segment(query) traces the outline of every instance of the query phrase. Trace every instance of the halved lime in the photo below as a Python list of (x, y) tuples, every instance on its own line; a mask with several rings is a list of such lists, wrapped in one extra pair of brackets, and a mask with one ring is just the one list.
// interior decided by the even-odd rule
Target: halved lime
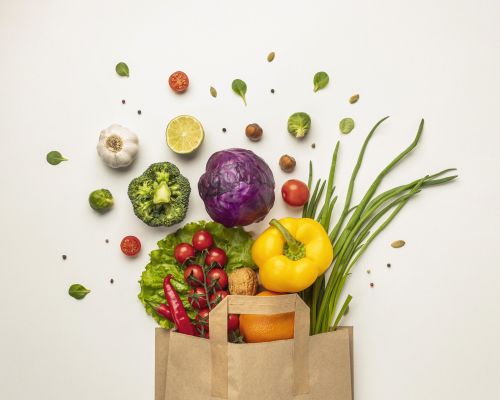
[(192, 152), (200, 146), (204, 139), (204, 131), (202, 125), (196, 118), (185, 115), (181, 115), (170, 121), (166, 129), (166, 138), (167, 144), (172, 151), (179, 154), (187, 154)]

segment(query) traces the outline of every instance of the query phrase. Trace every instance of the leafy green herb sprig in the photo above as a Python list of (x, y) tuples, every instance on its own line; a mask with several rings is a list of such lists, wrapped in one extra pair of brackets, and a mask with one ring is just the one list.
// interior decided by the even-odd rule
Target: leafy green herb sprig
[(239, 79), (235, 79), (232, 83), (232, 90), (243, 98), (245, 105), (246, 107), (247, 105), (245, 97), (245, 96), (247, 89), (246, 83), (243, 81)]
[(324, 88), (329, 81), (329, 77), (327, 73), (325, 72), (319, 72), (315, 74), (313, 82), (314, 82), (314, 92), (315, 92), (320, 89)]
[(48, 163), (52, 165), (57, 165), (61, 163), (63, 161), (68, 161), (68, 159), (64, 158), (63, 157), (58, 151), (52, 151), (48, 153), (46, 157)]
[(71, 285), (68, 292), (70, 296), (74, 297), (76, 299), (83, 299), (90, 291), (83, 286), (79, 284), (73, 284), (75, 285)]

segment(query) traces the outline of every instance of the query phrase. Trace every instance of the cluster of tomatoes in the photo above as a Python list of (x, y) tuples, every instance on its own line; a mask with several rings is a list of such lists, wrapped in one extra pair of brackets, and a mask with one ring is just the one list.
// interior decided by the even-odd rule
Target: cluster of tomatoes
[[(192, 241), (192, 245), (188, 243), (181, 243), (177, 245), (174, 251), (174, 256), (177, 262), (183, 265), (187, 265), (184, 272), (184, 278), (187, 284), (192, 288), (188, 295), (190, 304), (196, 311), (196, 330), (199, 336), (203, 336), (209, 339), (209, 314), (212, 309), (229, 294), (226, 290), (228, 282), (228, 277), (226, 273), (223, 269), (227, 261), (227, 256), (224, 250), (217, 247), (213, 247), (214, 243), (212, 235), (208, 231), (201, 230), (194, 234)], [(228, 334), (237, 330), (239, 325), (239, 317), (235, 314), (228, 314)], [(193, 263), (197, 256), (197, 251), (201, 253), (205, 256), (204, 263), (207, 267)]]

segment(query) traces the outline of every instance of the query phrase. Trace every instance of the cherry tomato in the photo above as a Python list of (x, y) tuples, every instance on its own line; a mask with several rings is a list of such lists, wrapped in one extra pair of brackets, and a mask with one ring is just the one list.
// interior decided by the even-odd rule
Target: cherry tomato
[[(198, 312), (199, 317), (197, 315), (195, 321), (199, 321), (200, 319), (200, 318), (204, 318), (208, 315), (209, 315), (210, 310), (208, 309), (204, 309)], [(209, 331), (209, 327), (208, 322), (209, 322), (209, 318), (207, 318), (206, 323), (207, 321), (207, 325), (204, 326), (204, 332), (208, 332)], [(196, 324), (196, 326), (201, 332), (202, 326), (201, 324)]]
[(227, 260), (227, 256), (225, 252), (220, 248), (214, 247), (216, 248), (211, 248), (208, 252), (208, 254), (205, 260), (206, 264), (210, 266), (212, 263), (216, 262), (222, 268), (225, 264)]
[(194, 248), (199, 251), (202, 251), (213, 246), (213, 238), (212, 236), (209, 232), (202, 230), (195, 233), (192, 240)]
[(193, 272), (194, 277), (196, 277), (199, 281), (203, 283), (204, 279), (204, 273), (202, 267), (198, 265), (194, 264), (187, 267), (184, 273), (184, 278), (186, 282), (187, 283), (192, 287), (197, 287), (201, 286), (201, 284), (197, 282), (191, 282), (191, 284), (188, 280), (188, 278)]
[(187, 88), (189, 84), (189, 80), (187, 76), (184, 72), (180, 71), (177, 71), (172, 74), (169, 78), (169, 84), (172, 89), (177, 92), (181, 92), (187, 89)]
[(227, 285), (228, 281), (228, 277), (226, 273), (226, 272), (219, 268), (214, 268), (207, 273), (207, 284), (208, 286), (211, 282), (210, 278), (217, 279), (218, 277), (219, 281), (220, 289), (224, 289)]
[(189, 294), (192, 295), (196, 291), (198, 295), (203, 295), (203, 297), (197, 300), (193, 300), (193, 298), (189, 297), (189, 301), (192, 307), (199, 310), (207, 307), (207, 302), (205, 297), (206, 293), (205, 289), (201, 287), (197, 287), (190, 290)]
[(206, 339), (210, 339), (210, 335), (208, 331), (205, 336)]
[(183, 264), (189, 259), (191, 259), (195, 257), (195, 250), (192, 245), (191, 245), (187, 243), (179, 243), (181, 244), (177, 245), (174, 251), (174, 256), (177, 261), (181, 264)]
[(309, 199), (310, 194), (307, 185), (301, 181), (293, 179), (284, 183), (281, 190), (283, 199), (288, 205), (295, 206), (303, 206)]
[(235, 314), (229, 314), (228, 317), (228, 334), (229, 334), (235, 331), (239, 326), (239, 319), (237, 315)]
[(133, 236), (126, 236), (121, 242), (120, 247), (123, 253), (128, 256), (133, 256), (137, 254), (140, 250), (141, 248), (141, 244), (138, 238)]
[(214, 302), (216, 300), (216, 296), (219, 300), (219, 302), (229, 295), (230, 294), (226, 291), (222, 290), (217, 290), (215, 293), (210, 296), (210, 302), (215, 305), (216, 304), (211, 302)]

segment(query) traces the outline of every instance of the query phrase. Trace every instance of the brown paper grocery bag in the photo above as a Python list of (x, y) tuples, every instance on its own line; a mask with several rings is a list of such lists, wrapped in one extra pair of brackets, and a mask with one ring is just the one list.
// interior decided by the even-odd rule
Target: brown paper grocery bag
[[(198, 400), (226, 398), (230, 400), (261, 400), (290, 399), (299, 400), (326, 399), (353, 400), (352, 359), (352, 327), (309, 337), (309, 309), (297, 294), (271, 297), (227, 296), (210, 314), (210, 340), (185, 335), (160, 328), (156, 329), (156, 356), (155, 400), (181, 400), (194, 399)], [(296, 313), (294, 339), (264, 343), (248, 344), (227, 343), (227, 313), (268, 315), (293, 311)]]

